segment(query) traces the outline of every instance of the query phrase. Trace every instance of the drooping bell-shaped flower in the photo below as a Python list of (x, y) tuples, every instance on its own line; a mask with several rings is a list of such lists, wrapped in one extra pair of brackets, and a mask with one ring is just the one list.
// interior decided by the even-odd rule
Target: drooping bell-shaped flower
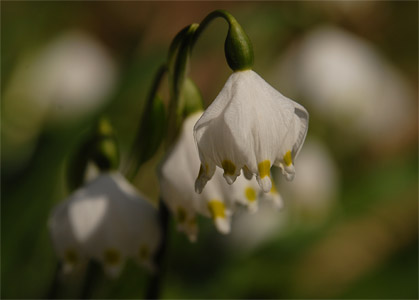
[[(257, 210), (257, 206), (259, 195), (259, 188), (256, 180), (248, 180), (242, 177), (239, 178), (234, 186), (228, 185), (222, 177), (222, 171), (219, 169), (215, 171), (214, 180), (209, 182), (206, 189), (200, 194), (195, 193), (194, 188), (194, 183), (196, 171), (199, 168), (200, 162), (193, 135), (193, 127), (196, 122), (202, 115), (202, 111), (199, 111), (186, 118), (183, 124), (181, 132), (178, 140), (162, 164), (160, 172), (160, 182), (162, 197), (165, 202), (174, 215), (177, 221), (179, 231), (185, 232), (191, 241), (196, 240), (198, 230), (196, 220), (197, 214), (203, 215), (212, 218), (218, 230), (222, 233), (228, 233), (230, 229), (231, 215), (233, 214), (235, 205), (239, 203), (248, 207), (249, 211), (253, 212)], [(276, 204), (280, 205), (281, 201), (280, 196), (273, 188), (269, 196)], [(200, 173), (204, 170), (201, 168)]]
[(197, 192), (201, 193), (206, 184), (213, 176), (217, 166), (224, 169), (224, 177), (229, 184), (233, 183), (240, 174), (242, 169), (246, 178), (251, 178), (254, 174), (264, 192), (269, 192), (272, 187), (270, 176), (270, 169), (272, 165), (279, 166), (287, 179), (292, 180), (295, 174), (294, 161), (302, 146), (308, 129), (308, 113), (303, 106), (287, 98), (272, 87), (254, 71), (247, 69), (236, 71), (230, 76), (222, 90), (195, 125), (194, 134), (198, 147), (202, 170), (197, 178), (195, 187)]
[(131, 258), (151, 269), (153, 268), (152, 258), (160, 242), (161, 234), (157, 216), (157, 210), (132, 187), (120, 173), (116, 172), (103, 173), (73, 193), (53, 211), (49, 221), (49, 226), (54, 246), (58, 256), (64, 263), (64, 271), (69, 271), (83, 264), (89, 259), (93, 259), (102, 263), (107, 274), (111, 276), (118, 276), (127, 258)]

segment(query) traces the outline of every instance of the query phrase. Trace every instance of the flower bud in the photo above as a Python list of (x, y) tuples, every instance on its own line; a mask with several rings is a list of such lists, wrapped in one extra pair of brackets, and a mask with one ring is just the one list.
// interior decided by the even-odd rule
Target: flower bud
[(225, 54), (227, 62), (230, 68), (234, 71), (238, 71), (250, 69), (252, 68), (254, 59), (253, 48), (251, 42), (249, 38), (240, 25), (234, 18), (229, 18), (229, 28), (227, 37), (225, 41)]
[(98, 167), (101, 171), (105, 171), (114, 170), (118, 168), (119, 164), (119, 151), (116, 139), (112, 128), (108, 120), (103, 118), (98, 121), (95, 134), (94, 140), (91, 151), (92, 160), (96, 163)]

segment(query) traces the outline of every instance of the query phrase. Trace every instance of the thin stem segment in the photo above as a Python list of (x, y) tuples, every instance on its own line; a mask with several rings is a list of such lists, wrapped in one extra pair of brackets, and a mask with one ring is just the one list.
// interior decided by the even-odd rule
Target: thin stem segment
[[(186, 67), (191, 49), (192, 42), (195, 32), (198, 28), (198, 24), (191, 24), (183, 29), (177, 36), (177, 41), (172, 43), (171, 51), (169, 51), (169, 58), (174, 60), (172, 66), (172, 60), (168, 63), (172, 68), (170, 82), (170, 92), (171, 96), (169, 105), (168, 116), (168, 133), (166, 141), (166, 150), (173, 143), (177, 135), (178, 129), (177, 110), (182, 86), (185, 79)], [(177, 51), (174, 47), (178, 47)]]

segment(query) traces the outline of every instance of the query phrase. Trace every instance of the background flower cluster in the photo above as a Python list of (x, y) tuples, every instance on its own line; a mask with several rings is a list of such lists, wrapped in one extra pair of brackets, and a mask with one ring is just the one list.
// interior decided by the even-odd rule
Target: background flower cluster
[[(57, 263), (47, 226), (50, 210), (70, 193), (65, 184), (65, 162), (78, 146), (99, 114), (106, 114), (114, 127), (122, 154), (121, 166), (125, 167), (150, 83), (158, 65), (165, 60), (170, 39), (186, 24), (197, 22), (214, 9), (227, 9), (240, 21), (253, 43), (255, 55), (254, 69), (284, 95), (301, 103), (310, 113), (310, 129), (304, 146), (296, 162), (296, 177), (293, 182), (285, 182), (279, 172), (272, 174), (284, 202), (284, 209), (279, 213), (266, 203), (260, 202), (258, 214), (249, 215), (245, 210), (235, 212), (230, 234), (224, 237), (215, 230), (211, 220), (199, 219), (199, 240), (192, 245), (184, 235), (176, 233), (174, 221), (170, 225), (167, 264), (162, 296), (170, 298), (418, 298), (418, 129), (417, 125), (418, 3), (414, 2), (321, 2), (202, 2), (198, 3), (132, 2), (1, 2), (1, 9), (1, 294), (2, 298), (48, 298)], [(207, 104), (215, 98), (230, 73), (224, 59), (223, 47), (225, 23), (216, 21), (195, 47), (189, 74), (198, 85)], [(92, 292), (93, 298), (128, 298), (141, 297), (149, 275), (133, 261), (128, 261), (120, 277), (112, 280), (100, 274)], [(156, 167), (163, 157), (162, 150), (143, 166), (134, 180), (134, 185), (156, 204), (159, 191)], [(68, 277), (59, 297), (78, 297), (73, 293), (82, 283), (81, 277)]]

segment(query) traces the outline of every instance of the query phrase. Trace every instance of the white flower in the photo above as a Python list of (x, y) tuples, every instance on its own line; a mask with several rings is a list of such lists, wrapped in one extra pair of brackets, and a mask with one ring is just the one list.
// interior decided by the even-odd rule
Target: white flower
[(272, 202), (262, 200), (257, 214), (252, 214), (252, 215), (236, 213), (232, 228), (232, 233), (228, 241), (228, 243), (236, 253), (239, 252), (245, 252), (253, 250), (257, 247), (276, 237), (282, 233), (286, 227), (288, 221), (286, 213), (287, 210), (278, 211)]
[(307, 100), (307, 104), (312, 109), (312, 113), (316, 113), (323, 122), (328, 122), (336, 131), (339, 139), (344, 135), (352, 138), (342, 140), (341, 147), (346, 149), (357, 143), (368, 140), (384, 146), (388, 150), (402, 144), (413, 128), (417, 128), (416, 122), (417, 118), (416, 99), (413, 90), (405, 76), (380, 53), (373, 44), (352, 33), (335, 26), (322, 26), (307, 33), (298, 43), (294, 43), (281, 59), (275, 76), (290, 81), (285, 85), (290, 94), (298, 95)]
[(306, 141), (304, 149), (301, 151), (296, 168), (298, 169), (300, 175), (291, 183), (284, 187), (284, 194), (293, 199), (290, 205), (294, 210), (299, 212), (302, 216), (302, 221), (320, 221), (325, 218), (333, 207), (338, 196), (339, 190), (339, 171), (335, 161), (328, 148), (319, 140), (311, 138)]
[(153, 256), (160, 242), (161, 234), (157, 216), (157, 210), (139, 194), (134, 189), (118, 172), (104, 173), (91, 181), (83, 187), (77, 190), (67, 199), (57, 206), (50, 217), (49, 226), (54, 246), (58, 256), (64, 262), (64, 271), (70, 271), (84, 264), (89, 259), (94, 259), (102, 263), (106, 272), (111, 276), (118, 276), (124, 264), (125, 259), (129, 257), (149, 268), (153, 268)]
[[(196, 240), (198, 230), (197, 226), (196, 215), (199, 214), (212, 218), (218, 230), (222, 233), (228, 233), (230, 229), (231, 215), (233, 214), (235, 205), (239, 203), (248, 207), (249, 211), (254, 212), (257, 210), (257, 206), (259, 195), (259, 188), (255, 180), (248, 180), (242, 177), (238, 179), (237, 183), (233, 186), (229, 186), (222, 177), (220, 169), (215, 172), (214, 180), (208, 183), (207, 187), (201, 195), (194, 192), (194, 185), (195, 175), (200, 163), (193, 136), (193, 126), (202, 114), (202, 112), (197, 112), (186, 119), (183, 124), (181, 133), (177, 142), (163, 163), (160, 172), (160, 181), (162, 197), (165, 202), (176, 218), (178, 223), (178, 229), (186, 233), (191, 241)], [(276, 205), (280, 206), (282, 202), (280, 197), (276, 190), (272, 189), (270, 197)]]
[(224, 177), (229, 184), (233, 183), (240, 174), (241, 168), (248, 179), (255, 173), (258, 182), (264, 192), (270, 192), (272, 185), (270, 178), (270, 169), (272, 165), (279, 166), (288, 180), (292, 180), (295, 172), (293, 162), (301, 148), (307, 133), (308, 125), (308, 114), (304, 107), (284, 96), (273, 88), (257, 74), (251, 70), (233, 72), (217, 97), (204, 113), (194, 127), (194, 133), (199, 152), (202, 169), (196, 181), (196, 191), (200, 193), (213, 175), (217, 166), (224, 168)]
[(116, 63), (101, 43), (92, 36), (84, 32), (71, 30), (58, 36), (37, 51), (29, 49), (19, 58), (17, 66), (13, 70), (2, 94), (2, 151), (5, 156), (5, 166), (13, 168), (21, 168), (27, 163), (36, 148), (36, 143), (43, 129), (47, 126), (55, 127), (65, 125), (72, 122), (77, 123), (99, 111), (104, 107), (116, 85), (117, 75)]

